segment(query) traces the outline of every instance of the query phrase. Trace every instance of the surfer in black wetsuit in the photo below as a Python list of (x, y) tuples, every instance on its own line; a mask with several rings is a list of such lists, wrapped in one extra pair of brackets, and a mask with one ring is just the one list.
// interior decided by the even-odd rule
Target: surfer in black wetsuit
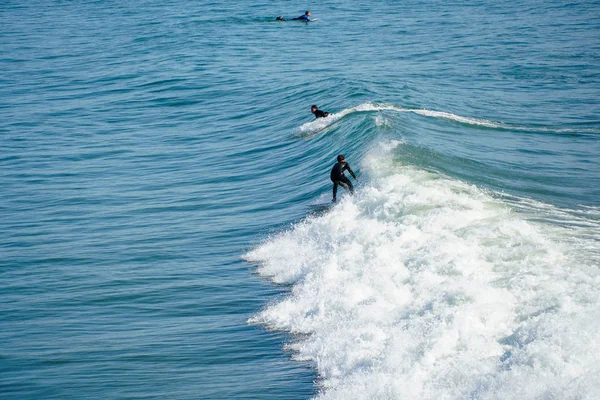
[(332, 202), (336, 202), (337, 196), (338, 185), (342, 186), (344, 189), (349, 190), (354, 195), (354, 189), (352, 184), (349, 179), (345, 176), (344, 172), (346, 169), (357, 182), (358, 180), (349, 165), (345, 160), (345, 156), (341, 154), (337, 156), (337, 163), (333, 167), (330, 174), (330, 178), (334, 184), (333, 189), (333, 198)]
[(330, 113), (319, 110), (316, 105), (312, 105), (311, 107), (311, 111), (315, 116), (315, 118), (323, 118), (328, 116), (329, 114)]

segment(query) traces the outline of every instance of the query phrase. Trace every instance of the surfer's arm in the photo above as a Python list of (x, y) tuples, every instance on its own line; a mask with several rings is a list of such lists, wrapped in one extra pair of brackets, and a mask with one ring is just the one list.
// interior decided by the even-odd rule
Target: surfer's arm
[(349, 164), (346, 164), (346, 168), (345, 168), (351, 175), (356, 181), (357, 179), (357, 178), (353, 171), (350, 167)]

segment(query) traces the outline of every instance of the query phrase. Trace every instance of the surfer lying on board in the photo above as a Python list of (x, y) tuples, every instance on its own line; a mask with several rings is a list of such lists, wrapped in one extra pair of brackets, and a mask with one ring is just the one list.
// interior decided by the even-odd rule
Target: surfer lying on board
[[(304, 14), (296, 18), (291, 19), (294, 20), (296, 20), (310, 22), (317, 20), (315, 19), (311, 19), (309, 18), (311, 14), (310, 11), (306, 11)], [(278, 16), (277, 18), (276, 16), (276, 21), (286, 21), (286, 19), (282, 16)]]
[(316, 105), (312, 105), (311, 107), (311, 111), (315, 116), (315, 118), (323, 118), (328, 116), (329, 114), (330, 113), (319, 110)]
[(311, 14), (310, 11), (306, 11), (304, 14), (296, 18), (293, 18), (293, 20), (299, 20), (304, 21), (311, 22), (311, 19), (309, 18)]
[(357, 182), (358, 180), (349, 165), (345, 160), (345, 156), (341, 154), (337, 156), (337, 163), (333, 167), (331, 171), (330, 178), (334, 184), (333, 189), (333, 198), (332, 202), (336, 202), (337, 196), (338, 185), (342, 186), (344, 189), (349, 190), (351, 194), (354, 194), (354, 189), (352, 184), (349, 179), (345, 176), (344, 172), (346, 169)]

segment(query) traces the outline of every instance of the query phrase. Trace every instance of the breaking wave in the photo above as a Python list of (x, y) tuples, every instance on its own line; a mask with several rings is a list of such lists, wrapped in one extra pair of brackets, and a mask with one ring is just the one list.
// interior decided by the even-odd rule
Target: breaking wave
[[(526, 398), (587, 399), (600, 398), (600, 293), (598, 237), (584, 232), (600, 231), (596, 208), (577, 215), (496, 194), (438, 174), (399, 164), (393, 156), (402, 142), (392, 141), (377, 145), (362, 161), (362, 171), (366, 171), (367, 182), (354, 197), (347, 197), (325, 214), (314, 216), (270, 238), (245, 255), (245, 259), (258, 265), (258, 273), (276, 283), (292, 284), (289, 294), (254, 316), (250, 322), (297, 334), (289, 347), (296, 359), (313, 362), (320, 376), (320, 399), (517, 399)], [(383, 106), (363, 105), (329, 117), (333, 119), (355, 112)], [(547, 221), (549, 215), (568, 222), (559, 225)], [(569, 224), (571, 216), (581, 223)]]

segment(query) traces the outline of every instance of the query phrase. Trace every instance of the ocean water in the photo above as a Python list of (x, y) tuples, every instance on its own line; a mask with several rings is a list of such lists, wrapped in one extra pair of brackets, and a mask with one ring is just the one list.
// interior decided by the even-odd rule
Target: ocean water
[[(0, 398), (15, 399), (599, 399), (600, 390), (600, 1), (324, 1), (319, 3), (192, 1), (6, 1), (0, 4)], [(343, 191), (338, 204), (325, 208), (331, 199), (330, 168), (342, 152), (358, 176), (355, 197)], [(304, 11), (308, 6), (317, 22), (274, 22), (274, 16), (296, 17)], [(314, 121), (311, 103), (333, 114)]]

